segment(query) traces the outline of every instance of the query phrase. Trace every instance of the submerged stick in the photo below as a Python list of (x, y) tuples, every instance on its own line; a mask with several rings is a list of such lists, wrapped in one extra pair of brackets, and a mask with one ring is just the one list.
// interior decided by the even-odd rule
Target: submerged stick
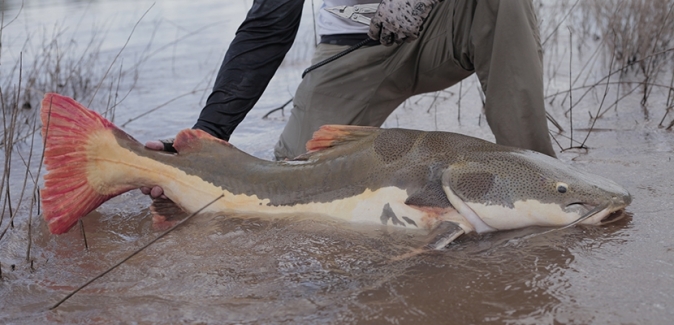
[(32, 246), (32, 217), (33, 207), (34, 207), (36, 203), (37, 197), (36, 190), (37, 192), (37, 186), (33, 192), (33, 196), (31, 204), (29, 211), (28, 220), (28, 231), (27, 229), (28, 236), (28, 243), (26, 253), (26, 262), (30, 261), (31, 263), (31, 270), (32, 268), (32, 263), (30, 255)]
[(85, 287), (92, 283), (96, 280), (102, 277), (145, 249), (181, 225), (186, 222), (212, 204), (225, 196), (222, 194), (204, 206), (176, 224), (148, 243), (135, 251), (131, 254), (95, 277), (90, 280), (73, 291), (54, 305), (48, 309), (50, 310), (55, 309), (68, 299)]
[[(570, 129), (570, 146), (569, 148), (573, 147), (573, 106), (574, 108), (572, 97), (572, 90), (569, 93), (569, 103), (570, 107), (569, 111)], [(573, 33), (569, 27), (570, 48), (569, 46), (570, 53), (569, 58), (569, 88), (572, 89), (572, 64), (573, 50), (572, 52), (573, 46), (573, 38), (572, 40)]]
[(82, 235), (84, 243), (85, 249), (86, 250), (88, 251), (88, 244), (84, 228), (83, 223), (84, 222), (80, 219), (78, 223), (79, 225), (80, 231)]

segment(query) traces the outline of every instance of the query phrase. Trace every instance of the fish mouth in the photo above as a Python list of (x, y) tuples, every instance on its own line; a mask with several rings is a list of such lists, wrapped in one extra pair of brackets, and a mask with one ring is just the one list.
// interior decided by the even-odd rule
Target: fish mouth
[(602, 226), (610, 224), (618, 221), (626, 217), (627, 215), (624, 208), (620, 208), (612, 212), (610, 212), (602, 219), (600, 221), (598, 225)]
[(586, 204), (578, 203), (574, 203), (571, 207), (578, 210), (585, 210), (586, 212), (582, 214), (580, 218), (564, 227), (572, 226), (576, 224), (595, 225), (606, 225), (617, 221), (625, 217), (624, 206), (614, 206), (607, 204), (596, 206), (590, 206)]
[(565, 210), (569, 211), (584, 212), (578, 214), (582, 216), (570, 224), (571, 225), (581, 223), (581, 224), (598, 225), (606, 225), (620, 220), (626, 216), (625, 207), (631, 203), (632, 199), (629, 193), (625, 192), (623, 195), (616, 195), (611, 198), (611, 200), (603, 204), (597, 205), (593, 205), (581, 202), (575, 202), (567, 205)]
[(624, 206), (619, 206), (617, 207), (604, 205), (602, 206), (597, 206), (593, 208), (589, 208), (585, 204), (583, 208), (588, 208), (587, 212), (571, 224), (570, 225), (576, 224), (597, 225), (601, 226), (609, 224), (623, 219), (626, 215)]

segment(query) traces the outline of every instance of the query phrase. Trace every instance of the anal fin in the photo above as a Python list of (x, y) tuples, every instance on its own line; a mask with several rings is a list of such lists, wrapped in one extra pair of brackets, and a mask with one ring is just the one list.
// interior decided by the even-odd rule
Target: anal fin
[(150, 207), (150, 211), (152, 215), (153, 227), (158, 230), (164, 230), (171, 227), (181, 220), (187, 217), (188, 215), (185, 211), (172, 201), (165, 198), (154, 198)]

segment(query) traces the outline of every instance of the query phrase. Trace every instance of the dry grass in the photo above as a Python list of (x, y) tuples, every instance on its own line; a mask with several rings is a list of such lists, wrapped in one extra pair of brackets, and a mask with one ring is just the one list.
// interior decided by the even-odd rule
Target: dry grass
[(593, 0), (582, 2), (581, 7), (584, 20), (593, 22), (600, 37), (604, 39), (605, 50), (610, 54), (614, 54), (618, 66), (626, 66), (637, 70), (645, 75), (656, 71), (674, 57), (674, 52), (664, 52), (673, 47), (674, 27), (674, 0)]
[[(96, 106), (107, 108), (102, 113), (110, 119), (114, 119), (114, 108), (118, 103), (120, 85), (124, 85), (125, 89), (132, 89), (135, 84), (137, 72), (134, 68), (124, 71), (121, 64), (110, 63), (112, 58), (103, 56), (100, 49), (103, 39), (99, 32), (92, 32), (91, 37), (85, 42), (69, 37), (63, 29), (57, 28), (49, 32), (43, 32), (40, 36), (29, 35), (18, 51), (18, 58), (10, 65), (3, 62), (0, 78), (0, 100), (2, 141), (0, 147), (4, 155), (0, 191), (0, 246), (8, 232), (17, 229), (28, 231), (26, 235), (19, 236), (27, 239), (26, 260), (32, 265), (30, 255), (32, 220), (35, 214), (39, 214), (39, 191), (41, 164), (40, 153), (42, 149), (38, 133), (40, 129), (39, 110), (40, 101), (46, 92), (57, 92), (74, 98), (85, 103), (97, 100)], [(4, 46), (0, 51), (1, 58), (6, 59), (17, 53), (16, 49), (11, 53)], [(6, 25), (0, 25), (0, 37), (4, 29)], [(0, 39), (0, 43), (5, 44), (4, 40)], [(21, 227), (15, 222), (19, 220)]]
[[(674, 33), (674, 0), (598, 0), (582, 1), (560, 0), (551, 5), (549, 1), (536, 1), (541, 21), (541, 33), (546, 59), (546, 96), (550, 105), (547, 110), (553, 114), (558, 109), (562, 109), (569, 128), (553, 136), (569, 138), (573, 124), (579, 117), (588, 116), (589, 133), (583, 136), (586, 141), (598, 119), (605, 118), (609, 112), (618, 112), (622, 102), (631, 103), (638, 99), (644, 122), (650, 121), (653, 115), (658, 115), (660, 127), (667, 128), (671, 123), (672, 98), (674, 94), (674, 44), (672, 40)], [(623, 104), (630, 115), (634, 112), (632, 104)], [(575, 111), (582, 108), (588, 110), (571, 119)], [(571, 147), (586, 143), (571, 139)], [(567, 65), (571, 59), (575, 62), (572, 69)], [(553, 85), (557, 85), (557, 90), (552, 91)], [(574, 39), (565, 42), (565, 37)]]
[(654, 88), (667, 88), (667, 84), (661, 84), (660, 74), (671, 66), (674, 55), (672, 38), (674, 37), (674, 0), (631, 0), (627, 1), (609, 0), (595, 0), (583, 2), (582, 7), (586, 20), (593, 22), (600, 37), (604, 39), (604, 50), (609, 53), (605, 57), (614, 57), (617, 64), (621, 69), (621, 78), (625, 81), (635, 81), (629, 77), (636, 77), (641, 91), (641, 103), (643, 112), (646, 119), (650, 118), (650, 112), (648, 108), (648, 100)]

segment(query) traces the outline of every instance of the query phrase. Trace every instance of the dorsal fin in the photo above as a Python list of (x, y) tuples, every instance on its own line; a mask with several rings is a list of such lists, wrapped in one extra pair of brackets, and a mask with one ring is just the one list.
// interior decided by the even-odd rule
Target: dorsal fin
[(174, 141), (173, 146), (178, 153), (182, 153), (197, 152), (201, 150), (203, 143), (210, 143), (207, 145), (224, 145), (230, 147), (234, 147), (229, 142), (217, 138), (202, 130), (196, 129), (184, 129), (178, 133)]
[(347, 143), (359, 140), (372, 134), (380, 129), (378, 127), (345, 125), (322, 125), (313, 135), (312, 139), (307, 142), (306, 147), (307, 151), (310, 153), (338, 146)]

